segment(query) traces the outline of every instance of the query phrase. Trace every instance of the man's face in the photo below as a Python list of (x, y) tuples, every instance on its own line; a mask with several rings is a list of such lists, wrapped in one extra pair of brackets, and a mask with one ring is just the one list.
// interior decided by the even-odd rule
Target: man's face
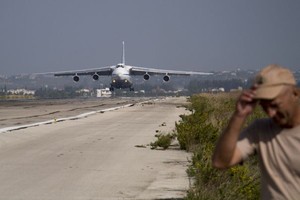
[(294, 98), (292, 98), (293, 93), (291, 88), (285, 88), (278, 96), (271, 100), (260, 100), (260, 104), (268, 116), (276, 123), (280, 126), (283, 127), (292, 127), (293, 125), (293, 118), (295, 110), (295, 105)]

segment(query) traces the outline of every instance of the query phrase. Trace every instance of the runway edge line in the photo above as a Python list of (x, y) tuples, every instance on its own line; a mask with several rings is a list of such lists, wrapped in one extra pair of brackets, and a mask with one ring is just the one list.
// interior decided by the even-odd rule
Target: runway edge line
[(127, 104), (125, 105), (111, 108), (95, 111), (93, 111), (81, 114), (74, 116), (63, 118), (54, 119), (41, 122), (24, 125), (10, 127), (2, 128), (0, 130), (0, 134), (2, 133), (15, 131), (32, 127), (34, 127), (42, 125), (51, 124), (59, 122), (61, 122), (69, 120), (75, 120), (88, 117), (89, 116), (98, 113), (102, 113), (116, 110), (128, 107), (134, 106), (134, 104)]

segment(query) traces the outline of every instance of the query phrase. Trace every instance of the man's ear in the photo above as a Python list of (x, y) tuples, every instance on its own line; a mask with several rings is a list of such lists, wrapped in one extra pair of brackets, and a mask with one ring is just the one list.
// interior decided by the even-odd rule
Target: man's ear
[(300, 96), (300, 88), (294, 87), (293, 90), (293, 95), (297, 98), (299, 98)]

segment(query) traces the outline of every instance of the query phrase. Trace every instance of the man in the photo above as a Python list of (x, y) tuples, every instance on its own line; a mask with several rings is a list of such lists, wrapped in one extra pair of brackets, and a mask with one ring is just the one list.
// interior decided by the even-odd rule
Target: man
[[(231, 118), (227, 127), (221, 135), (216, 147), (212, 160), (214, 167), (223, 169), (237, 164), (245, 160), (252, 154), (257, 153), (259, 158), (259, 162), (261, 171), (261, 193), (262, 199), (300, 199), (300, 94), (299, 90), (296, 86), (296, 82), (292, 73), (287, 69), (277, 65), (269, 65), (260, 71), (256, 77), (255, 82), (252, 88), (242, 92), (236, 103), (236, 109)], [(269, 118), (256, 120), (249, 126), (241, 132), (242, 127), (247, 117), (251, 114), (258, 103), (262, 106)]]

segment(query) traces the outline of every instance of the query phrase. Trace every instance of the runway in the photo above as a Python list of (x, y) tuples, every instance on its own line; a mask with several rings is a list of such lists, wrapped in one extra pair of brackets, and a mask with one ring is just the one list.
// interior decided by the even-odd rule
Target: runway
[(84, 113), (92, 111), (106, 109), (110, 108), (124, 105), (129, 104), (133, 104), (151, 99), (152, 98), (92, 98), (90, 99), (60, 99), (51, 100), (53, 99), (39, 100), (20, 100), (0, 101), (0, 128), (17, 126), (25, 124), (30, 124), (45, 121), (62, 118), (71, 117)]
[(185, 98), (181, 97), (147, 101), (147, 103), (136, 103), (132, 106), (106, 112), (95, 113), (84, 118), (42, 125), (0, 134), (0, 199), (21, 200), (46, 199), (77, 200), (116, 199), (159, 199), (182, 198), (189, 187), (189, 182), (185, 171), (188, 164), (187, 160), (190, 155), (185, 152), (174, 149), (164, 151), (160, 150), (152, 150), (146, 145), (155, 140), (156, 130), (168, 132), (172, 130), (179, 119), (179, 115), (188, 112), (183, 108), (178, 106), (185, 102)]

